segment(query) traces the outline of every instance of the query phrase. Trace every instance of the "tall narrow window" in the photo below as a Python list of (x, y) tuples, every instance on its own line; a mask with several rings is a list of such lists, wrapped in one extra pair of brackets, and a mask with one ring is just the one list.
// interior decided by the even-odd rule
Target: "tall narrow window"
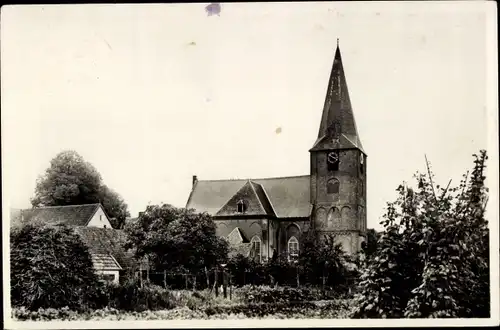
[(243, 200), (239, 200), (237, 203), (237, 212), (240, 213), (244, 213), (246, 210), (246, 206)]
[(364, 172), (364, 156), (362, 153), (360, 156), (360, 173), (363, 174)]
[(261, 260), (261, 241), (259, 237), (258, 236), (254, 236), (251, 241), (251, 257), (253, 257), (255, 261), (260, 262)]
[(331, 171), (338, 171), (339, 169), (339, 154), (336, 152), (329, 152), (327, 156), (327, 162), (328, 170)]
[(288, 251), (289, 259), (294, 259), (298, 257), (299, 251), (299, 244), (298, 239), (294, 236), (293, 236), (289, 239), (288, 244)]
[(336, 178), (329, 180), (327, 183), (327, 193), (330, 194), (335, 194), (339, 193), (340, 182)]

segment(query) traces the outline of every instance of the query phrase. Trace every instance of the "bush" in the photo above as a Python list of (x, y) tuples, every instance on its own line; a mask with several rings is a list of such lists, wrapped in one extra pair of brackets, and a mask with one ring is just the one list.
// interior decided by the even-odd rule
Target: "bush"
[(147, 283), (144, 284), (142, 288), (136, 279), (131, 279), (120, 285), (111, 284), (107, 284), (108, 307), (120, 310), (131, 311), (159, 310), (164, 309), (171, 309), (175, 307), (173, 295), (168, 290), (158, 286)]
[(312, 287), (306, 287), (306, 286), (298, 288), (294, 287), (281, 287), (259, 286), (254, 286), (248, 285), (235, 289), (234, 296), (242, 302), (247, 303), (281, 303), (311, 301), (315, 301), (329, 299), (336, 299), (340, 297), (340, 294), (333, 290), (324, 291), (318, 288)]
[(99, 284), (93, 269), (92, 260), (87, 248), (80, 239), (71, 229), (64, 226), (56, 226), (52, 227), (39, 224), (28, 224), (22, 227), (13, 229), (10, 236), (11, 242), (10, 260), (11, 270), (11, 301), (13, 306), (23, 306), (29, 310), (37, 310), (41, 308), (59, 308), (66, 307), (77, 310), (89, 307), (95, 289)]
[(490, 313), (489, 266), (489, 230), (484, 214), (487, 199), (484, 173), (486, 157), (485, 151), (481, 151), (480, 156), (475, 155), (475, 164), (469, 183), (467, 173), (458, 187), (434, 187), (433, 176), (428, 163), (428, 175), (416, 175), (418, 187), (415, 191), (402, 185), (398, 188), (399, 198), (393, 203), (389, 203), (387, 213), (383, 222), (385, 229), (377, 243), (376, 249), (364, 268), (356, 301), (357, 307), (351, 316), (361, 318), (386, 318), (489, 317)]

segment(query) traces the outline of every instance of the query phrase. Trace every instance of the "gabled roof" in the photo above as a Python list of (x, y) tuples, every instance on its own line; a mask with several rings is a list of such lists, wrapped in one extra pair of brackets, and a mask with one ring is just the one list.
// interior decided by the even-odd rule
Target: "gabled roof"
[(90, 250), (91, 254), (98, 255), (112, 255), (117, 261), (122, 268), (133, 268), (138, 263), (134, 258), (133, 251), (125, 249), (124, 245), (127, 240), (127, 234), (122, 230), (109, 228), (89, 227), (75, 227), (74, 230), (80, 237), (84, 243)]
[[(317, 139), (311, 151), (326, 149), (343, 149), (356, 148), (364, 152), (358, 133), (345, 75), (339, 46), (337, 45), (334, 60), (329, 81), (319, 130)], [(337, 140), (332, 146), (332, 139)]]
[(270, 178), (259, 179), (215, 180), (198, 180), (193, 187), (185, 208), (192, 209), (198, 212), (206, 212), (211, 215), (215, 216), (224, 205), (250, 181), (266, 213), (270, 215), (274, 212), (275, 216), (279, 218), (292, 218), (309, 217), (311, 212), (310, 203), (310, 175), (302, 176)]
[[(218, 216), (238, 216), (243, 214), (246, 215), (268, 215), (267, 211), (264, 208), (261, 198), (267, 199), (268, 198), (264, 195), (259, 196), (254, 186), (249, 179), (224, 205), (216, 214)], [(239, 201), (244, 201), (246, 209), (244, 213), (237, 213), (237, 205)]]
[(249, 243), (249, 241), (239, 227), (235, 227), (227, 236), (228, 239), (230, 243), (234, 245), (234, 244)]
[(92, 261), (95, 269), (98, 270), (122, 270), (122, 268), (113, 256), (109, 254), (97, 254), (91, 253)]
[(98, 203), (93, 204), (76, 205), (58, 206), (51, 206), (22, 210), (22, 223), (33, 222), (41, 222), (47, 224), (60, 224), (62, 223), (71, 226), (86, 226), (97, 211), (102, 206)]
[(21, 219), (21, 215), (22, 209), (12, 208), (10, 208), (10, 226), (11, 228), (22, 224)]

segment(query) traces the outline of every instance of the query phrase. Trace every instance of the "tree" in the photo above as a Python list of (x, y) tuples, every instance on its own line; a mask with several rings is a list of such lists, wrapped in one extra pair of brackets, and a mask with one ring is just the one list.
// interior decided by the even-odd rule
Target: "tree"
[(63, 226), (52, 227), (32, 224), (11, 230), (11, 244), (10, 256), (11, 274), (11, 298), (13, 306), (23, 306), (31, 310), (36, 310), (40, 308), (59, 308), (67, 306), (71, 309), (79, 309), (93, 306), (90, 302), (96, 289), (99, 285), (88, 249), (71, 229)]
[(377, 242), (381, 235), (381, 233), (376, 231), (375, 229), (368, 229), (367, 232), (367, 237), (366, 242), (363, 242), (362, 246), (363, 246), (362, 250), (366, 257), (368, 258), (372, 256), (376, 250)]
[(399, 196), (395, 202), (389, 203), (383, 220), (384, 230), (378, 242), (372, 258), (368, 258), (360, 281), (360, 294), (356, 297), (357, 307), (352, 316), (365, 318), (436, 317), (489, 317), (490, 311), (489, 276), (489, 235), (488, 226), (484, 214), (487, 198), (487, 190), (484, 184), (484, 171), (487, 158), (486, 152), (482, 150), (479, 155), (474, 155), (474, 168), (469, 181), (467, 173), (457, 187), (450, 188), (451, 180), (445, 188), (434, 184), (434, 176), (427, 161), (427, 175), (416, 174), (417, 188), (413, 189), (401, 184), (398, 188)]
[(205, 273), (205, 267), (209, 269), (221, 263), (227, 261), (228, 247), (227, 241), (216, 236), (216, 226), (210, 215), (203, 213), (196, 213), (192, 210), (177, 208), (167, 204), (160, 205), (150, 205), (139, 217), (137, 221), (128, 225), (125, 229), (129, 235), (128, 247), (135, 248), (137, 258), (147, 257), (155, 270), (160, 271), (166, 270), (196, 274)]
[(356, 276), (356, 270), (348, 265), (353, 265), (354, 260), (345, 253), (340, 244), (335, 242), (335, 237), (331, 234), (325, 234), (322, 238), (318, 240), (315, 233), (312, 230), (302, 237), (301, 247), (301, 252), (299, 256), (299, 264), (306, 278), (306, 281), (311, 284), (325, 284), (330, 286), (334, 286), (338, 289), (348, 289), (352, 281)]
[(103, 184), (101, 176), (95, 167), (74, 151), (69, 150), (59, 153), (56, 157), (51, 160), (50, 166), (46, 171), (43, 176), (39, 177), (36, 184), (35, 195), (31, 200), (33, 207), (48, 206), (54, 206), (75, 205), (97, 203), (101, 203), (109, 217), (117, 220), (112, 220), (112, 224), (114, 228), (122, 228), (125, 218), (129, 216), (127, 206), (121, 197), (115, 192)]
[(125, 219), (130, 216), (127, 205), (121, 196), (113, 190), (105, 185), (101, 185), (98, 193), (99, 195), (100, 202), (105, 210), (110, 219), (111, 224), (113, 228), (118, 229), (124, 229)]

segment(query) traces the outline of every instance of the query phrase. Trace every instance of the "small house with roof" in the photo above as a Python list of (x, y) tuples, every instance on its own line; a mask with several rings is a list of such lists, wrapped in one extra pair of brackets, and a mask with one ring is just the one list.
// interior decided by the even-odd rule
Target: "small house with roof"
[(62, 224), (74, 228), (74, 231), (79, 235), (83, 242), (89, 249), (96, 272), (104, 280), (119, 283), (121, 276), (127, 276), (134, 273), (138, 267), (133, 255), (133, 251), (125, 249), (126, 235), (123, 230), (113, 229), (110, 222), (109, 218), (101, 204), (96, 203), (94, 204), (55, 206), (39, 207), (31, 209), (11, 209), (11, 227), (20, 226), (29, 223), (37, 223), (49, 225), (55, 225)]

